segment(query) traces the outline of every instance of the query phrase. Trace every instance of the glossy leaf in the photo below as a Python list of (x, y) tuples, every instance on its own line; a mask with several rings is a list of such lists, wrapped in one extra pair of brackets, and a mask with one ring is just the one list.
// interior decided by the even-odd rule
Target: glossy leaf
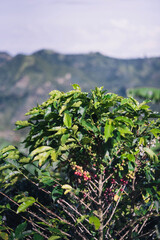
[(100, 222), (99, 218), (98, 218), (95, 216), (90, 216), (89, 218), (89, 222), (90, 224), (94, 224), (95, 228), (95, 230), (98, 230), (100, 226)]
[(150, 130), (150, 132), (157, 138), (160, 134), (160, 129), (154, 129), (156, 128)]
[(81, 89), (79, 85), (77, 84), (72, 84), (73, 89), (81, 91)]
[(49, 153), (51, 156), (52, 161), (56, 161), (57, 159), (57, 152), (55, 150), (51, 150), (53, 151), (49, 151), (51, 152)]
[(19, 130), (20, 129), (26, 127), (33, 125), (27, 121), (17, 121), (15, 124)]
[(107, 121), (105, 125), (104, 134), (106, 143), (111, 136), (112, 138), (112, 135), (114, 128), (112, 125), (112, 123)]
[(63, 117), (64, 124), (67, 128), (71, 128), (72, 124), (72, 119), (70, 115), (71, 114), (65, 113), (64, 114), (64, 119)]
[(24, 222), (20, 224), (19, 224), (16, 229), (15, 232), (15, 234), (16, 238), (20, 238), (22, 234), (25, 230), (27, 226), (27, 224), (28, 223)]
[(43, 152), (39, 154), (35, 157), (33, 161), (37, 161), (38, 159), (39, 163), (39, 166), (42, 166), (51, 154), (51, 151), (46, 151), (48, 152)]
[(133, 121), (132, 120), (128, 118), (123, 116), (124, 117), (121, 116), (117, 117), (113, 120), (123, 122), (130, 125), (130, 126), (134, 126)]
[(61, 239), (61, 237), (59, 236), (54, 236), (54, 235), (50, 237), (49, 236), (48, 240), (54, 240)]
[(24, 202), (18, 207), (17, 212), (18, 213), (27, 211), (26, 210), (26, 209), (34, 204), (36, 200), (29, 200)]
[(158, 159), (157, 155), (150, 149), (146, 147), (145, 146), (144, 150), (150, 158), (152, 160), (156, 163), (160, 162), (158, 160)]
[(42, 146), (35, 149), (35, 150), (31, 152), (30, 156), (32, 156), (32, 157), (36, 155), (37, 154), (47, 151), (51, 150), (53, 148), (49, 146)]

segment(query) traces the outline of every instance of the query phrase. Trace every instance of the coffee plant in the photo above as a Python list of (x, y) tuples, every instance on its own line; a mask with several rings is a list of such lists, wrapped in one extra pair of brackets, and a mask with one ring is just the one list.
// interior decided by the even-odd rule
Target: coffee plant
[(5, 239), (51, 239), (69, 239), (99, 240), (110, 239), (114, 240), (131, 239), (160, 239), (160, 162), (158, 156), (153, 150), (160, 138), (160, 115), (151, 111), (145, 101), (140, 104), (133, 98), (124, 98), (112, 93), (107, 93), (101, 88), (96, 88), (89, 93), (81, 92), (79, 85), (73, 84), (73, 90), (66, 93), (54, 90), (50, 94), (50, 99), (27, 112), (28, 120), (16, 122), (17, 129), (29, 128), (29, 132), (23, 144), (25, 151), (21, 152), (15, 147), (11, 145), (2, 149), (0, 153), (0, 210), (1, 214), (0, 221), (0, 238)]

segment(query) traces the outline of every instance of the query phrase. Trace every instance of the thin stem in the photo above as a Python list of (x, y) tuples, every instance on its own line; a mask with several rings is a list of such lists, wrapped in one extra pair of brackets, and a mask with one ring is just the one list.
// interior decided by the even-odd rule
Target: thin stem
[(99, 179), (99, 197), (98, 195), (99, 200), (98, 204), (99, 206), (98, 211), (100, 223), (99, 232), (99, 240), (103, 240), (103, 234), (104, 236), (103, 231), (103, 220), (104, 222), (103, 218), (103, 214), (102, 203), (102, 198), (103, 184), (103, 180), (102, 182), (103, 177), (102, 174), (100, 174)]
[(103, 182), (103, 184), (107, 182), (113, 175), (113, 173), (111, 173)]
[[(104, 228), (108, 225), (112, 218), (115, 212), (120, 201), (122, 195), (121, 195), (116, 203), (116, 205), (112, 212), (111, 216), (110, 217), (106, 223), (103, 228)], [(117, 193), (121, 190), (119, 189)], [(125, 187), (124, 186), (124, 188), (125, 188)]]

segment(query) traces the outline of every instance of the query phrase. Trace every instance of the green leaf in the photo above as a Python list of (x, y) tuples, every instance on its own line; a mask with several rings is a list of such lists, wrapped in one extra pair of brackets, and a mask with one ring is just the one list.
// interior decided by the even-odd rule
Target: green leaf
[(157, 138), (160, 133), (160, 129), (156, 129), (158, 128), (150, 130), (151, 133)]
[(44, 238), (40, 235), (36, 233), (37, 234), (34, 234), (33, 240), (43, 240)]
[(27, 225), (26, 221), (25, 223), (24, 221), (23, 223), (17, 226), (15, 230), (15, 237), (19, 239), (21, 236), (22, 232), (26, 229)]
[(8, 240), (8, 234), (4, 232), (0, 232), (0, 238), (4, 240)]
[(59, 236), (51, 236), (51, 237), (47, 239), (49, 240), (56, 240), (62, 238)]
[(138, 109), (144, 109), (145, 110), (151, 107), (147, 105), (143, 105), (138, 107), (140, 108)]
[(132, 135), (133, 134), (128, 127), (124, 127), (122, 128), (123, 127), (119, 127), (117, 128), (120, 133), (124, 138), (126, 134), (131, 134)]
[(94, 131), (98, 129), (97, 128), (89, 122), (84, 120), (84, 118), (81, 122), (82, 126), (86, 128), (88, 130)]
[(82, 145), (83, 143), (84, 145), (90, 143), (92, 139), (88, 137), (83, 137), (81, 141), (82, 141)]
[(0, 154), (1, 152), (3, 154), (8, 152), (9, 151), (17, 149), (13, 146), (11, 145), (10, 145), (6, 147), (4, 147), (4, 148), (0, 150)]
[(37, 154), (47, 151), (51, 150), (53, 148), (49, 146), (42, 146), (40, 147), (39, 147), (32, 151), (30, 155), (31, 156), (33, 157), (34, 156)]
[(21, 212), (25, 212), (26, 209), (34, 204), (36, 200), (34, 198), (34, 202), (33, 200), (26, 201), (21, 204), (18, 208), (17, 210), (17, 214)]
[(44, 116), (46, 119), (52, 111), (52, 106), (50, 105), (46, 108)]
[(50, 153), (52, 161), (56, 161), (57, 159), (57, 152), (55, 150), (51, 150), (53, 151), (50, 151)]
[(61, 143), (62, 145), (65, 144), (68, 139), (70, 135), (71, 134), (65, 134), (63, 135), (62, 135), (61, 139)]
[(26, 127), (33, 125), (27, 121), (18, 121), (14, 124), (18, 127), (18, 129)]
[(54, 96), (60, 97), (62, 94), (59, 90), (52, 90), (49, 94), (49, 95)]
[(72, 187), (70, 185), (66, 184), (62, 186), (62, 190), (63, 189), (67, 190), (64, 192), (64, 196), (65, 195), (70, 192), (72, 191)]
[(63, 189), (59, 186), (58, 186), (54, 188), (52, 192), (52, 199), (55, 201), (63, 195)]
[(31, 159), (28, 157), (21, 157), (19, 161), (21, 163), (29, 163)]
[(35, 175), (36, 171), (38, 171), (38, 167), (34, 165), (36, 164), (33, 163), (28, 163), (30, 164), (25, 164), (24, 167), (27, 171), (33, 175)]
[(113, 120), (123, 122), (129, 124), (130, 126), (134, 126), (133, 121), (127, 117), (121, 116), (117, 117)]
[(79, 101), (74, 103), (73, 102), (72, 107), (78, 107), (79, 108), (82, 103), (82, 101)]
[(145, 138), (141, 137), (140, 136), (139, 145), (143, 145), (144, 147), (145, 142)]
[(64, 124), (67, 128), (71, 128), (72, 124), (72, 120), (71, 116), (67, 113), (64, 113), (64, 117), (63, 120)]
[(61, 135), (66, 133), (67, 129), (63, 127), (60, 127), (58, 131), (57, 132), (56, 134), (55, 132), (55, 137), (57, 135)]
[(135, 162), (135, 158), (133, 154), (128, 154), (127, 157), (129, 161)]
[(112, 125), (112, 122), (108, 121), (110, 122), (107, 121), (105, 125), (104, 134), (106, 143), (111, 136), (112, 138), (112, 135), (114, 128)]
[(157, 155), (150, 149), (146, 147), (143, 148), (144, 150), (150, 158), (152, 160), (156, 163), (160, 162), (158, 160), (158, 159)]
[[(33, 160), (34, 161), (38, 160), (39, 162), (39, 166), (43, 166), (41, 165), (44, 164), (47, 159), (51, 154), (51, 151), (47, 151), (49, 152), (43, 152), (37, 155)], [(52, 152), (53, 154), (53, 151)]]
[(128, 164), (128, 168), (130, 171), (134, 171), (135, 168), (129, 160)]
[(61, 115), (67, 108), (67, 106), (65, 105), (63, 105), (60, 110), (59, 113), (60, 117)]
[(94, 224), (95, 228), (95, 230), (98, 230), (100, 226), (100, 220), (95, 216), (90, 216), (89, 218), (89, 222), (90, 224)]
[(67, 184), (63, 184), (65, 185), (62, 185), (62, 189), (71, 190), (73, 188), (69, 185)]
[(81, 89), (79, 85), (77, 84), (72, 84), (73, 89), (81, 91)]

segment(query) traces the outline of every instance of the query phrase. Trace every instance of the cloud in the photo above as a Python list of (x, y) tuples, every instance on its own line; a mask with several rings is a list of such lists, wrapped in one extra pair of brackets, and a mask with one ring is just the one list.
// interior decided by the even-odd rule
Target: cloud
[(106, 55), (123, 58), (130, 57), (135, 57), (147, 55), (154, 56), (160, 55), (160, 20), (158, 8), (160, 5), (159, 0), (129, 0), (131, 1), (123, 0), (63, 0), (13, 0), (15, 1), (6, 0), (2, 5), (0, 9), (1, 50), (11, 51), (11, 53), (24, 52), (30, 53), (41, 48), (50, 48), (63, 53), (74, 53), (99, 51)]
[(113, 27), (120, 29), (127, 29), (129, 26), (129, 21), (126, 19), (111, 19), (110, 22)]

